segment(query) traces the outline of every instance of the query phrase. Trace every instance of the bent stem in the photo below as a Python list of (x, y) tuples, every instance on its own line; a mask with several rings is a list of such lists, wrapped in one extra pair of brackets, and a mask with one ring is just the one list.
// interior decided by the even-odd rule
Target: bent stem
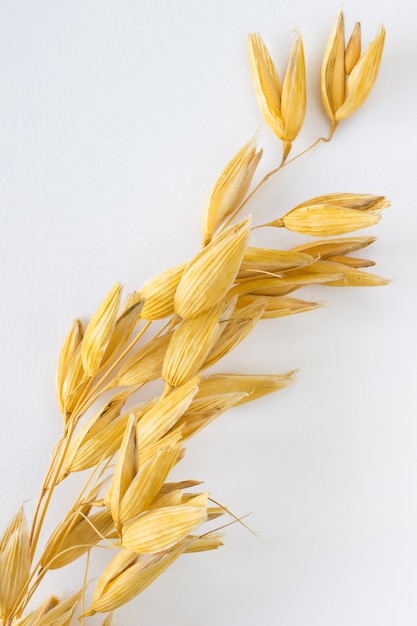
[(223, 228), (227, 227), (239, 213), (243, 208), (259, 190), (270, 178), (276, 174), (286, 166), (294, 162), (298, 159), (303, 156), (315, 147), (322, 142), (330, 142), (338, 125), (338, 122), (332, 121), (328, 137), (319, 137), (309, 146), (291, 159), (287, 159), (285, 153), (282, 160), (278, 166), (267, 173), (249, 194), (223, 224)]

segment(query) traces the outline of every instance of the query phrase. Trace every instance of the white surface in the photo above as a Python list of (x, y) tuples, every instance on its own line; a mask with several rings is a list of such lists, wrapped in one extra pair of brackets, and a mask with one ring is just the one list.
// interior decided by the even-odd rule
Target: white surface
[[(189, 444), (187, 455), (178, 470), (182, 477), (203, 479), (213, 496), (239, 515), (254, 512), (247, 521), (263, 542), (236, 525), (228, 529), (225, 547), (215, 553), (185, 556), (137, 600), (119, 611), (119, 624), (158, 626), (387, 626), (416, 624), (417, 550), (416, 297), (415, 244), (417, 217), (415, 203), (417, 13), (412, 0), (373, 4), (351, 0), (344, 5), (348, 27), (360, 18), (368, 42), (382, 20), (388, 32), (384, 61), (375, 89), (363, 108), (340, 127), (331, 145), (321, 146), (269, 183), (251, 206), (252, 213), (273, 218), (309, 197), (328, 192), (347, 191), (383, 193), (394, 203), (374, 232), (379, 239), (370, 252), (379, 273), (397, 279), (389, 287), (378, 289), (312, 289), (308, 295), (330, 303), (325, 309), (263, 324), (226, 362), (230, 371), (280, 372), (300, 367), (298, 381), (287, 390), (226, 414)], [(23, 500), (30, 513), (54, 441), (60, 436), (60, 423), (54, 400), (54, 371), (59, 348), (74, 316), (89, 317), (115, 279), (135, 290), (154, 272), (190, 257), (199, 246), (201, 213), (209, 190), (224, 165), (261, 123), (246, 59), (246, 33), (259, 29), (283, 73), (296, 26), (303, 32), (309, 79), (309, 110), (296, 150), (305, 147), (328, 127), (319, 102), (317, 81), (322, 51), (339, 6), (337, 2), (230, 1), (23, 1), (0, 3), (0, 133), (1, 403), (0, 524), (3, 528)], [(43, 594), (75, 590), (75, 570), (46, 580)], [(259, 141), (265, 148), (264, 173), (277, 162), (280, 146), (264, 127)], [(285, 245), (293, 239), (267, 232), (266, 245)]]

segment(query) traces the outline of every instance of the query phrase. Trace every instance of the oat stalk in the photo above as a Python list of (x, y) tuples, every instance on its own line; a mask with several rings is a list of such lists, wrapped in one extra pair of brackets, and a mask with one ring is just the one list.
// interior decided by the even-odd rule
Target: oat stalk
[[(57, 371), (57, 400), (63, 423), (63, 435), (54, 448), (29, 528), (22, 508), (6, 528), (0, 542), (0, 626), (69, 626), (77, 613), (82, 624), (94, 613), (104, 613), (103, 626), (110, 626), (113, 611), (135, 597), (184, 554), (217, 549), (223, 544), (218, 530), (243, 519), (215, 500), (196, 480), (169, 481), (169, 474), (185, 454), (184, 443), (228, 409), (286, 387), (294, 379), (294, 373), (255, 375), (210, 372), (209, 368), (234, 349), (262, 319), (278, 318), (315, 309), (321, 304), (293, 297), (293, 292), (307, 285), (342, 286), (380, 286), (389, 281), (365, 270), (374, 262), (349, 255), (370, 245), (375, 238), (349, 234), (376, 224), (388, 202), (383, 196), (359, 193), (326, 194), (305, 201), (257, 228), (285, 229), (317, 239), (288, 249), (257, 248), (251, 245), (251, 216), (236, 223), (236, 217), (270, 178), (321, 143), (330, 141), (337, 126), (361, 106), (374, 85), (381, 61), (385, 32), (382, 27), (368, 49), (361, 56), (360, 25), (356, 25), (349, 41), (345, 47), (343, 14), (339, 14), (325, 50), (321, 74), (322, 101), (330, 123), (328, 138), (322, 136), (292, 158), (287, 158), (303, 126), (306, 107), (306, 75), (302, 35), (297, 34), (282, 83), (260, 34), (249, 35), (249, 59), (256, 94), (264, 120), (282, 143), (282, 161), (251, 187), (264, 154), (252, 137), (225, 166), (211, 192), (203, 216), (203, 248), (191, 259), (157, 274), (122, 303), (122, 286), (114, 284), (85, 328), (75, 319), (62, 348)], [(49, 570), (63, 568), (79, 558), (86, 558), (85, 574), (69, 599), (48, 598), (35, 610), (27, 608)], [(51, 535), (43, 540), (42, 533), (54, 493), (61, 483), (81, 471), (87, 471), (87, 480)], [(113, 558), (94, 584), (90, 599), (88, 566), (98, 547), (112, 551)], [(166, 384), (161, 393), (149, 400), (141, 400), (141, 388), (157, 379)], [(165, 319), (165, 325), (157, 331), (152, 323)], [(216, 522), (227, 513), (233, 522)], [(199, 528), (208, 523), (218, 528)]]

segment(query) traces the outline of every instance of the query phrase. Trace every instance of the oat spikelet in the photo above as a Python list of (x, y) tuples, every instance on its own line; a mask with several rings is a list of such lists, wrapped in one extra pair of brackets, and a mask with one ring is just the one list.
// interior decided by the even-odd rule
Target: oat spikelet
[[(307, 302), (299, 299), (282, 296), (263, 296), (263, 298), (265, 305), (261, 318), (264, 319), (269, 319), (286, 316), (313, 310), (322, 306), (320, 303), (314, 302)], [(258, 299), (259, 296), (247, 294), (238, 299), (238, 308), (240, 306), (247, 307)]]
[(23, 509), (22, 507), (12, 520), (3, 535), (0, 541), (0, 619), (6, 622), (15, 603), (28, 581), (31, 561), (30, 556), (30, 547), (28, 529)]
[(78, 604), (81, 597), (81, 591), (51, 608), (43, 615), (35, 620), (33, 626), (69, 626), (72, 622)]
[(328, 41), (323, 58), (321, 73), (321, 88), (323, 104), (334, 129), (338, 123), (353, 114), (366, 100), (377, 78), (383, 51), (385, 39), (385, 28), (381, 26), (375, 38), (361, 57), (361, 34), (360, 23), (356, 23), (348, 44), (345, 51), (345, 38), (343, 13), (340, 11)]
[(198, 376), (192, 378), (184, 384), (180, 385), (166, 396), (159, 399), (146, 411), (140, 416), (137, 425), (137, 436), (139, 451), (140, 453), (149, 446), (154, 444), (170, 430), (173, 428), (178, 420), (187, 409), (198, 390), (199, 378)]
[(286, 158), (291, 148), (291, 144), (298, 134), (304, 120), (306, 105), (306, 82), (304, 53), (301, 36), (298, 34), (290, 55), (290, 59), (282, 87), (276, 69), (268, 51), (260, 35), (254, 33), (249, 35), (248, 43), (251, 72), (255, 90), (264, 119), (276, 136), (284, 142), (283, 161)]
[(327, 114), (331, 120), (335, 121), (335, 113), (343, 103), (345, 98), (345, 49), (344, 20), (343, 13), (339, 12), (325, 49), (321, 71), (321, 90), (323, 103)]
[(118, 371), (116, 381), (119, 386), (127, 386), (142, 385), (160, 377), (166, 351), (173, 334), (173, 330), (151, 340), (125, 361)]
[(147, 554), (164, 550), (173, 546), (207, 519), (207, 502), (208, 494), (204, 494), (204, 499), (197, 504), (192, 502), (183, 505), (163, 507), (146, 513), (123, 525), (122, 534), (122, 543), (124, 547), (140, 554)]
[(107, 536), (113, 528), (113, 522), (110, 511), (106, 509), (100, 511), (92, 515), (89, 514), (91, 507), (90, 505), (82, 505), (77, 511), (71, 512), (55, 530), (51, 537), (41, 558), (41, 565), (51, 570), (61, 568), (77, 559), (84, 554), (101, 540), (101, 536)]
[(77, 350), (81, 343), (83, 336), (83, 328), (80, 320), (76, 319), (74, 322), (61, 350), (57, 367), (56, 388), (56, 392), (58, 405), (62, 414), (64, 414), (65, 408), (65, 402), (63, 388), (65, 379), (68, 373), (69, 367), (74, 358)]
[(163, 486), (168, 474), (179, 458), (181, 447), (181, 443), (176, 443), (178, 444), (162, 446), (147, 462), (140, 465), (139, 470), (131, 482), (122, 499), (120, 506), (120, 519), (122, 523), (126, 522), (140, 514), (147, 508), (157, 495)]
[(103, 363), (106, 363), (113, 355), (118, 353), (127, 343), (136, 325), (141, 317), (141, 312), (144, 305), (144, 299), (141, 293), (133, 292), (127, 298), (117, 319), (103, 358)]
[(185, 550), (187, 546), (185, 542), (174, 549), (143, 557), (129, 550), (121, 550), (111, 562), (101, 575), (94, 590), (91, 607), (84, 615), (88, 616), (97, 612), (104, 613), (118, 608), (138, 595), (166, 570)]
[(324, 204), (313, 204), (315, 205), (297, 207), (288, 212), (277, 225), (298, 233), (317, 237), (341, 235), (376, 224), (379, 220), (380, 216), (373, 212), (369, 212)]
[(161, 375), (163, 380), (172, 387), (177, 387), (198, 373), (217, 340), (219, 335), (219, 323), (223, 308), (222, 304), (214, 306), (211, 310), (190, 319), (185, 319), (175, 330), (166, 352)]
[(227, 165), (219, 178), (216, 182), (208, 200), (203, 216), (203, 225), (204, 245), (207, 245), (211, 240), (214, 234), (222, 224), (225, 219), (234, 213), (244, 198), (248, 189), (262, 154), (262, 150), (256, 151), (255, 139), (251, 139), (235, 156)]
[(370, 245), (375, 242), (376, 238), (374, 237), (370, 237), (358, 236), (360, 237), (338, 238), (314, 241), (306, 244), (303, 244), (292, 249), (294, 251), (309, 254), (318, 258), (325, 259), (333, 255), (344, 255), (361, 249)]
[(146, 320), (156, 320), (165, 318), (174, 313), (174, 298), (176, 290), (184, 271), (186, 264), (181, 264), (174, 267), (164, 270), (146, 282), (141, 289), (141, 293), (145, 300), (145, 304), (141, 313), (141, 317)]
[(120, 507), (123, 497), (138, 471), (138, 449), (136, 433), (136, 418), (132, 413), (129, 418), (127, 426), (120, 448), (118, 456), (113, 473), (112, 480), (109, 492), (109, 505), (116, 530), (120, 530), (121, 526), (120, 519)]
[(115, 327), (117, 313), (120, 303), (122, 287), (119, 283), (116, 283), (109, 292), (98, 309), (91, 319), (86, 329), (82, 343), (81, 350), (81, 357), (83, 366), (85, 371), (88, 376), (92, 376), (99, 368), (103, 360), (108, 345)]
[(236, 276), (245, 252), (250, 231), (250, 217), (224, 231), (202, 250), (187, 266), (176, 291), (174, 302), (175, 313), (180, 317), (189, 318), (198, 315), (218, 304), (225, 296)]
[(200, 387), (195, 399), (218, 393), (229, 393), (244, 392), (246, 395), (236, 404), (242, 404), (259, 398), (263, 396), (281, 389), (289, 385), (293, 381), (295, 372), (292, 371), (285, 374), (279, 375), (253, 375), (231, 374), (216, 374), (203, 377), (200, 382)]
[(335, 116), (338, 121), (344, 120), (355, 112), (365, 101), (369, 95), (377, 78), (382, 57), (385, 40), (385, 28), (381, 26), (376, 37), (371, 43), (352, 70), (347, 81), (347, 96), (345, 102), (336, 112)]

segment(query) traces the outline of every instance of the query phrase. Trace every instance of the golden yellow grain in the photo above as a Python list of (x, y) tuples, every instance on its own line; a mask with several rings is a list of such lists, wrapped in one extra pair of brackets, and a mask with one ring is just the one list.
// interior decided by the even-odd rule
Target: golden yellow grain
[(166, 396), (160, 398), (147, 410), (142, 413), (137, 422), (137, 440), (140, 453), (163, 437), (169, 430), (173, 428), (178, 420), (187, 409), (198, 390), (199, 381), (199, 377), (193, 377), (185, 383), (179, 386)]
[(158, 494), (163, 486), (169, 472), (178, 460), (182, 444), (178, 443), (174, 445), (163, 446), (145, 463), (141, 464), (138, 471), (125, 492), (120, 505), (120, 521), (124, 523), (135, 517), (144, 511), (152, 502)]
[(144, 299), (141, 293), (134, 292), (127, 297), (122, 307), (103, 357), (103, 364), (107, 363), (113, 355), (117, 355), (128, 342), (133, 331), (141, 316), (141, 312), (144, 305)]
[(67, 376), (71, 362), (73, 361), (75, 354), (81, 343), (83, 336), (83, 328), (80, 320), (76, 319), (74, 321), (70, 331), (62, 347), (58, 362), (56, 380), (56, 390), (57, 400), (61, 413), (64, 413), (65, 407), (65, 399), (63, 390), (64, 382)]
[(91, 319), (85, 331), (81, 347), (81, 357), (83, 366), (87, 376), (92, 376), (99, 368), (103, 360), (108, 345), (115, 327), (120, 302), (122, 287), (119, 283), (115, 283)]
[(256, 152), (256, 145), (254, 137), (243, 147), (227, 165), (216, 182), (209, 197), (203, 216), (203, 225), (204, 245), (208, 244), (225, 219), (231, 216), (237, 209), (244, 198), (248, 189), (262, 154), (262, 150)]
[(166, 351), (173, 334), (173, 330), (158, 337), (154, 338), (127, 359), (118, 371), (116, 381), (118, 385), (125, 386), (142, 385), (160, 377), (165, 356)]
[(248, 42), (250, 66), (255, 90), (263, 117), (275, 135), (284, 142), (283, 161), (291, 150), (291, 144), (298, 134), (304, 120), (306, 105), (306, 83), (304, 54), (301, 36), (298, 34), (290, 55), (289, 63), (282, 87), (272, 59), (260, 35), (254, 33), (249, 35)]
[(81, 597), (81, 590), (66, 600), (61, 602), (52, 608), (43, 615), (35, 620), (33, 626), (69, 626), (71, 624)]
[(111, 562), (101, 575), (94, 590), (91, 607), (84, 615), (92, 615), (97, 612), (108, 612), (121, 606), (139, 594), (157, 578), (183, 553), (187, 546), (183, 543), (175, 549), (143, 557), (129, 550), (121, 550)]
[(253, 329), (262, 316), (266, 306), (266, 302), (262, 298), (258, 298), (246, 307), (241, 308), (233, 313), (232, 318), (229, 322), (209, 353), (202, 366), (205, 369), (210, 367), (234, 349), (240, 342), (244, 340)]
[(343, 13), (340, 12), (329, 38), (323, 58), (321, 74), (321, 89), (323, 103), (327, 114), (332, 121), (332, 129), (341, 121), (353, 114), (366, 100), (376, 80), (378, 74), (385, 41), (385, 28), (381, 26), (375, 38), (364, 53), (360, 57), (361, 45), (360, 23), (356, 24), (345, 51), (345, 41)]
[(328, 239), (310, 242), (293, 248), (293, 251), (305, 253), (317, 258), (325, 259), (333, 255), (344, 255), (361, 249), (370, 245), (375, 242), (376, 238), (374, 237), (368, 237), (361, 236), (357, 237), (341, 238)]
[(372, 212), (368, 212), (355, 209), (351, 209), (325, 204), (315, 204), (317, 205), (297, 207), (288, 212), (276, 226), (280, 226), (295, 232), (312, 236), (321, 237), (340, 235), (374, 225), (379, 221), (380, 216)]
[[(316, 309), (322, 306), (322, 304), (315, 302), (309, 302), (284, 296), (263, 296), (265, 303), (265, 307), (262, 315), (262, 319), (269, 319), (291, 315)], [(255, 295), (245, 295), (238, 299), (238, 306), (248, 306), (256, 300), (259, 297)]]
[(245, 394), (237, 404), (243, 404), (284, 388), (293, 381), (295, 372), (291, 371), (281, 375), (272, 375), (268, 374), (264, 375), (220, 374), (214, 374), (201, 378), (199, 391), (196, 397), (196, 399), (219, 393), (225, 394), (242, 392)]
[(347, 75), (349, 75), (357, 63), (360, 58), (361, 52), (361, 26), (360, 22), (356, 22), (355, 26), (353, 30), (345, 51), (345, 71)]
[(327, 114), (331, 120), (336, 121), (335, 113), (343, 104), (345, 97), (345, 49), (344, 26), (344, 20), (343, 13), (339, 12), (326, 46), (323, 58), (321, 72), (321, 90), (323, 103)]
[(166, 352), (163, 364), (161, 378), (169, 385), (173, 387), (180, 385), (197, 374), (218, 339), (220, 318), (225, 306), (221, 303), (216, 305), (210, 310), (189, 319), (184, 319), (174, 332)]
[(178, 422), (178, 426), (182, 426), (182, 436), (184, 440), (192, 436), (204, 428), (226, 410), (240, 403), (246, 394), (245, 392), (235, 392), (231, 393), (220, 393), (200, 398), (194, 399), (189, 408)]
[(367, 49), (353, 68), (347, 80), (347, 96), (342, 106), (336, 111), (335, 116), (336, 120), (340, 121), (345, 119), (354, 113), (365, 101), (369, 95), (377, 78), (382, 57), (385, 40), (385, 30), (382, 25), (377, 33), (376, 38), (372, 41)]
[(138, 455), (138, 449), (136, 431), (136, 420), (135, 415), (131, 414), (128, 421), (127, 427), (122, 440), (117, 459), (114, 469), (108, 497), (108, 505), (110, 509), (116, 530), (119, 531), (121, 527), (120, 516), (120, 508), (123, 497), (137, 473), (139, 460)]
[(204, 494), (204, 499), (202, 503), (194, 506), (191, 502), (183, 505), (162, 507), (143, 514), (123, 525), (122, 534), (122, 546), (141, 554), (147, 554), (164, 550), (173, 546), (184, 538), (207, 519), (207, 502), (208, 494)]
[(222, 301), (233, 282), (237, 274), (245, 252), (250, 231), (250, 217), (224, 231), (214, 239), (187, 265), (176, 292), (174, 302), (175, 311), (179, 317), (186, 318), (194, 317), (212, 308)]
[(174, 298), (176, 290), (184, 271), (186, 264), (184, 263), (167, 269), (159, 273), (145, 283), (141, 289), (141, 294), (145, 299), (145, 304), (141, 313), (141, 317), (146, 320), (155, 320), (162, 319), (171, 315), (174, 313)]
[(30, 548), (28, 528), (23, 508), (21, 508), (11, 521), (5, 531), (0, 541), (0, 619), (7, 623), (11, 611), (17, 599), (27, 583), (29, 578), (31, 561), (30, 554)]
[(81, 505), (78, 510), (70, 512), (54, 531), (49, 540), (40, 560), (41, 566), (52, 570), (60, 568), (72, 562), (84, 554), (101, 540), (102, 536), (107, 536), (114, 527), (111, 514), (109, 510), (105, 509), (90, 515), (91, 505)]

